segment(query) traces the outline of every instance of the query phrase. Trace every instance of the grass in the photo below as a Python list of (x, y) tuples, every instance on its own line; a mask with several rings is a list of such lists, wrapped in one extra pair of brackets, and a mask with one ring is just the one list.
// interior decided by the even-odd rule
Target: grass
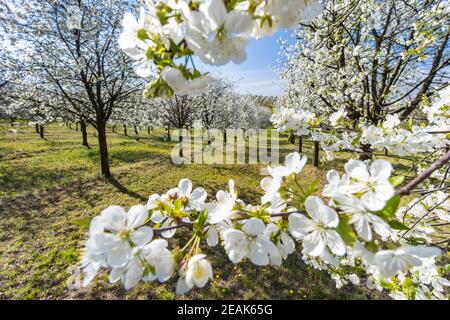
[[(245, 262), (235, 265), (229, 262), (223, 249), (219, 247), (209, 248), (207, 252), (215, 271), (215, 279), (202, 290), (193, 290), (186, 296), (175, 296), (176, 277), (164, 284), (153, 283), (140, 285), (127, 292), (118, 285), (109, 285), (106, 273), (102, 273), (89, 287), (78, 290), (68, 288), (66, 284), (79, 260), (87, 229), (76, 222), (97, 215), (107, 206), (115, 204), (127, 207), (139, 203), (145, 203), (148, 196), (153, 193), (162, 193), (175, 186), (182, 177), (190, 178), (196, 186), (204, 186), (210, 195), (225, 187), (228, 178), (233, 178), (238, 186), (240, 198), (247, 202), (257, 202), (262, 194), (258, 184), (261, 178), (259, 165), (189, 165), (179, 166), (172, 164), (170, 154), (174, 143), (165, 141), (165, 131), (154, 131), (150, 137), (144, 132), (139, 143), (133, 138), (110, 132), (108, 138), (112, 171), (116, 181), (112, 183), (99, 176), (99, 160), (94, 131), (89, 131), (90, 149), (81, 146), (81, 134), (64, 126), (54, 125), (47, 127), (45, 140), (39, 138), (32, 127), (21, 125), (17, 134), (8, 133), (9, 126), (3, 124), (0, 128), (0, 243), (0, 299), (226, 299), (365, 299), (378, 298), (373, 294), (350, 285), (338, 290), (331, 279), (324, 273), (305, 266), (297, 254), (290, 256), (281, 267), (257, 267)], [(317, 178), (322, 186), (326, 181), (324, 172), (307, 164), (300, 179), (306, 185)], [(280, 142), (280, 153), (285, 154), (297, 148), (282, 138)], [(181, 233), (181, 237), (171, 240), (172, 247), (186, 240), (187, 234)], [(312, 145), (305, 143), (305, 152), (311, 160)]]

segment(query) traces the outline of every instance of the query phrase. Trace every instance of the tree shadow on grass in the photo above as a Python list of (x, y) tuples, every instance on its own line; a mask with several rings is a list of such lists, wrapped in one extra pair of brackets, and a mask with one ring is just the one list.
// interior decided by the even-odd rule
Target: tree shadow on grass
[(119, 182), (116, 178), (112, 177), (110, 177), (107, 179), (119, 192), (124, 193), (130, 196), (131, 197), (138, 199), (145, 202), (147, 199), (147, 198), (141, 195), (136, 192), (130, 190), (125, 186)]

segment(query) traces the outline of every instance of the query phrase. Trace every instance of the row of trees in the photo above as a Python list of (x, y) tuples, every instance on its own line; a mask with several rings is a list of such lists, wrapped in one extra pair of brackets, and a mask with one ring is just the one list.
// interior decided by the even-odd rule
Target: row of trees
[(107, 124), (128, 126), (133, 128), (138, 140), (140, 127), (145, 126), (153, 127), (164, 126), (181, 129), (192, 125), (193, 121), (200, 119), (205, 128), (246, 127), (260, 126), (269, 124), (270, 108), (259, 108), (257, 98), (237, 94), (230, 82), (224, 81), (221, 86), (209, 88), (201, 94), (193, 96), (182, 95), (171, 98), (148, 101), (142, 98), (143, 80), (135, 75), (127, 57), (119, 49), (117, 42), (121, 27), (122, 13), (136, 6), (136, 1), (118, 0), (103, 1), (97, 0), (71, 0), (62, 2), (57, 0), (15, 0), (0, 4), (3, 17), (0, 22), (1, 40), (5, 44), (0, 63), (2, 73), (0, 82), (1, 100), (0, 117), (8, 119), (13, 123), (17, 119), (25, 119), (35, 124), (39, 134), (44, 138), (44, 125), (49, 122), (60, 121), (79, 123), (83, 145), (88, 146), (86, 127), (90, 124), (97, 132), (102, 174), (110, 178), (110, 174), (106, 128)]

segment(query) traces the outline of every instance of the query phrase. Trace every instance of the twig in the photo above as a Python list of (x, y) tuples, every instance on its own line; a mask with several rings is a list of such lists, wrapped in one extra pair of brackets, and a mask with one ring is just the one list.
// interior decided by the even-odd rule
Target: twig
[(397, 192), (400, 195), (406, 195), (410, 194), (413, 189), (419, 184), (423, 181), (430, 177), (432, 173), (441, 168), (450, 160), (450, 151), (448, 151), (445, 155), (438, 160), (433, 163), (429, 168), (422, 172), (405, 186), (399, 189)]
[(405, 231), (401, 237), (401, 239), (404, 238), (407, 233), (413, 229), (424, 219), (436, 208), (446, 201), (450, 198), (450, 195), (449, 195), (442, 201), (438, 203), (429, 209), (428, 209), (426, 213), (415, 222), (409, 229)]

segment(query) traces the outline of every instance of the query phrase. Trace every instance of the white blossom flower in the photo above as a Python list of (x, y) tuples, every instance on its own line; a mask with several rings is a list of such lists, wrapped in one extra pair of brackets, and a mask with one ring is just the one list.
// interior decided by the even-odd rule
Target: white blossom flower
[(153, 239), (153, 232), (152, 228), (142, 225), (146, 222), (148, 215), (146, 207), (141, 205), (131, 207), (127, 214), (120, 206), (111, 206), (103, 211), (100, 217), (102, 225), (105, 231), (94, 235), (95, 252), (105, 255), (107, 264), (114, 268), (124, 267), (128, 263), (131, 258), (133, 249), (132, 245), (137, 246), (144, 246)]
[(189, 259), (186, 275), (186, 282), (188, 286), (192, 288), (194, 285), (200, 288), (204, 287), (208, 281), (208, 280), (213, 278), (213, 271), (209, 261), (204, 258), (207, 257), (203, 254), (198, 254)]
[(384, 250), (380, 251), (375, 254), (375, 262), (380, 271), (384, 276), (388, 277), (396, 275), (399, 271), (407, 271), (413, 267), (422, 266), (424, 258), (429, 258), (437, 256), (441, 253), (441, 250), (435, 247), (414, 246), (405, 246), (392, 250)]
[(333, 254), (340, 256), (345, 254), (346, 249), (343, 241), (339, 235), (334, 229), (339, 225), (339, 218), (335, 210), (325, 205), (321, 199), (315, 196), (309, 196), (305, 202), (305, 207), (312, 220), (301, 214), (291, 214), (288, 219), (289, 221), (289, 230), (294, 237), (302, 241), (303, 247), (303, 252), (312, 256), (320, 256), (327, 246)]
[(227, 252), (228, 256), (233, 263), (238, 263), (245, 257), (249, 258), (254, 264), (261, 266), (278, 263), (280, 254), (277, 248), (264, 233), (265, 229), (264, 223), (260, 220), (256, 218), (251, 218), (242, 223), (242, 230), (230, 228), (224, 231), (223, 235), (224, 243), (224, 247)]
[(199, 11), (190, 13), (188, 17), (189, 21), (186, 39), (189, 46), (199, 57), (205, 63), (215, 65), (223, 65), (231, 61), (235, 63), (242, 63), (246, 58), (245, 48), (247, 45), (249, 34), (253, 25), (252, 19), (248, 12), (233, 10), (228, 12), (222, 0), (207, 0), (200, 4)]
[(237, 199), (237, 194), (234, 188), (234, 180), (230, 179), (228, 184), (229, 192), (223, 191), (224, 190), (219, 190), (216, 195), (217, 202), (215, 208), (210, 212), (209, 217), (209, 223), (216, 224), (221, 222), (230, 217), (231, 215)]
[(386, 202), (394, 196), (395, 192), (394, 188), (388, 180), (392, 171), (392, 165), (388, 162), (384, 160), (377, 160), (372, 163), (369, 168), (365, 163), (359, 160), (351, 160), (346, 163), (345, 168), (346, 173), (350, 179), (349, 183), (341, 188), (341, 192), (345, 194), (349, 191), (351, 194), (362, 193), (361, 200), (368, 209), (372, 211), (377, 211), (383, 209), (386, 204)]
[(332, 126), (335, 126), (339, 124), (341, 120), (345, 118), (347, 114), (347, 113), (344, 108), (340, 108), (339, 110), (330, 115), (329, 120)]
[(345, 213), (351, 214), (350, 224), (354, 224), (355, 229), (358, 235), (363, 239), (367, 241), (372, 241), (372, 230), (371, 225), (378, 235), (384, 239), (388, 238), (391, 232), (389, 225), (381, 218), (369, 212), (362, 200), (350, 195), (346, 196), (337, 195), (333, 198), (339, 203), (337, 205), (340, 210)]
[(182, 266), (180, 270), (180, 277), (177, 283), (176, 294), (184, 294), (188, 292), (195, 286), (202, 288), (205, 286), (209, 279), (212, 279), (213, 275), (213, 271), (209, 261), (206, 260), (204, 254), (197, 254), (189, 259), (189, 261), (183, 261)]

